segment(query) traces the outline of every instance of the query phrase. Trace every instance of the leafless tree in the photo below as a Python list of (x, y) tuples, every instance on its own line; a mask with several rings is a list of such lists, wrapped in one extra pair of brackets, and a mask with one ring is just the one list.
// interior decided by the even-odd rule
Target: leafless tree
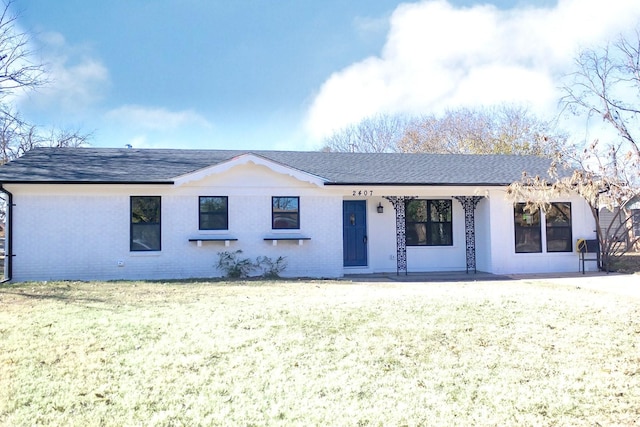
[[(582, 149), (575, 147), (567, 149), (557, 155), (552, 164), (548, 177), (532, 176), (524, 175), (521, 181), (511, 184), (507, 191), (508, 196), (514, 203), (527, 201), (530, 208), (546, 210), (552, 198), (574, 194), (581, 196), (588, 203), (596, 225), (596, 232), (600, 247), (601, 268), (609, 270), (616, 260), (640, 242), (640, 236), (635, 236), (631, 233), (632, 223), (631, 213), (626, 207), (629, 202), (640, 195), (639, 189), (633, 185), (633, 165), (635, 161), (632, 155), (620, 156), (616, 146), (609, 145), (601, 149), (600, 145), (597, 141)], [(599, 220), (602, 209), (609, 209), (613, 214), (613, 220), (605, 224)]]
[(441, 116), (429, 115), (412, 119), (398, 147), (399, 151), (408, 152), (459, 153), (466, 154), (525, 154), (551, 156), (565, 143), (566, 137), (562, 132), (556, 131), (550, 122), (543, 121), (532, 115), (526, 108), (508, 105), (475, 109), (463, 108), (447, 111)]
[(63, 129), (55, 128), (50, 128), (48, 135), (44, 140), (47, 144), (41, 144), (46, 146), (59, 148), (62, 147), (80, 147), (88, 145), (93, 133), (81, 133), (81, 131), (77, 129), (71, 129), (67, 128)]
[(57, 147), (86, 145), (92, 134), (83, 134), (79, 130), (53, 129), (46, 130), (32, 124), (27, 123), (13, 107), (12, 97), (24, 91), (32, 90), (48, 83), (46, 73), (43, 65), (37, 62), (33, 62), (34, 55), (29, 46), (29, 35), (18, 30), (17, 17), (11, 12), (13, 1), (4, 1), (0, 7), (0, 165), (36, 147), (43, 146), (50, 146)]
[(583, 50), (575, 59), (576, 69), (569, 82), (564, 88), (563, 104), (576, 114), (585, 113), (589, 119), (596, 117), (602, 119), (616, 130), (625, 144), (619, 148), (629, 150), (640, 159), (640, 129), (639, 125), (640, 105), (640, 30), (636, 30), (632, 37), (620, 36), (616, 42), (603, 47)]
[(555, 130), (550, 122), (543, 121), (534, 116), (525, 108), (504, 105), (499, 107), (476, 109), (461, 108), (447, 111), (442, 116), (428, 115), (410, 117), (402, 115), (379, 115), (364, 119), (357, 124), (349, 126), (331, 135), (325, 142), (324, 151), (359, 152), (408, 152), (486, 154), (529, 154), (550, 156), (566, 142), (566, 136)]
[(79, 130), (53, 128), (43, 129), (28, 123), (21, 119), (19, 114), (9, 110), (9, 114), (0, 114), (0, 165), (20, 156), (29, 151), (37, 147), (78, 147), (88, 145), (92, 134), (90, 133), (83, 133)]
[(17, 29), (17, 16), (11, 13), (12, 1), (4, 1), (0, 14), (0, 102), (4, 107), (7, 97), (23, 90), (31, 90), (46, 83), (46, 75), (42, 64), (32, 62), (33, 54), (29, 47), (29, 36)]
[[(598, 236), (604, 261), (613, 261), (631, 248), (638, 246), (640, 237), (633, 233), (633, 213), (626, 207), (640, 196), (640, 30), (636, 29), (632, 34), (618, 36), (617, 40), (600, 47), (586, 48), (575, 57), (575, 71), (568, 77), (561, 103), (569, 111), (579, 116), (585, 116), (588, 128), (597, 119), (610, 126), (618, 135), (603, 143), (596, 141), (579, 150), (574, 150), (575, 155), (566, 151), (561, 162), (576, 169), (573, 181), (567, 180), (554, 184), (569, 191), (571, 184), (589, 203), (596, 219)], [(600, 220), (599, 214), (604, 209), (611, 211), (613, 218), (605, 224)]]
[(407, 119), (401, 115), (395, 115), (382, 114), (366, 118), (356, 124), (348, 126), (334, 133), (325, 140), (325, 144), (321, 151), (350, 152), (392, 152), (397, 151), (397, 145), (399, 140), (403, 135), (407, 125)]

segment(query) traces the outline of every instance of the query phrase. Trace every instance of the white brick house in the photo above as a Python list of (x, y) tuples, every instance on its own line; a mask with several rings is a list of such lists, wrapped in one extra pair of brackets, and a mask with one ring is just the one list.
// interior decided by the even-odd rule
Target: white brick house
[(542, 158), (523, 156), (489, 156), (201, 150), (153, 150), (81, 148), (51, 148), (33, 150), (0, 168), (0, 187), (8, 200), (5, 275), (16, 281), (66, 279), (84, 280), (198, 278), (222, 276), (215, 267), (219, 252), (241, 250), (244, 258), (285, 256), (288, 265), (282, 276), (301, 277), (339, 277), (345, 274), (390, 272), (481, 271), (492, 273), (565, 272), (578, 270), (575, 240), (595, 238), (594, 221), (584, 201), (576, 196), (556, 200), (549, 212), (528, 213), (505, 198), (506, 185), (520, 178), (522, 172), (546, 175), (549, 162)]

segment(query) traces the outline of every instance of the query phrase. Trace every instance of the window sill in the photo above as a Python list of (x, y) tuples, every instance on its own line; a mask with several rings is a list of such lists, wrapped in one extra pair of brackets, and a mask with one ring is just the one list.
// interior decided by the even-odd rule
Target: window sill
[(132, 257), (157, 257), (161, 255), (163, 253), (160, 251), (130, 251), (129, 254)]
[(580, 254), (577, 252), (550, 252), (544, 251), (542, 252), (515, 252), (513, 253), (517, 256), (556, 256), (561, 257), (559, 256), (573, 257), (577, 254)]
[(205, 236), (201, 236), (187, 239), (190, 242), (196, 242), (197, 247), (201, 247), (203, 242), (224, 242), (225, 247), (230, 246), (230, 242), (239, 240), (236, 238), (231, 236), (219, 235), (209, 235)]
[(276, 235), (271, 235), (264, 237), (264, 241), (271, 241), (273, 246), (277, 246), (279, 241), (297, 241), (299, 246), (302, 246), (305, 240), (310, 240), (310, 237), (299, 234), (274, 234)]

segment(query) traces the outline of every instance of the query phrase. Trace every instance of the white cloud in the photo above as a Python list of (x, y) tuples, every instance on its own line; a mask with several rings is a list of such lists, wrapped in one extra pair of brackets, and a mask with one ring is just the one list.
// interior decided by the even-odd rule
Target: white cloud
[(42, 61), (47, 71), (48, 83), (38, 91), (38, 96), (33, 99), (37, 104), (44, 108), (56, 108), (76, 112), (80, 112), (99, 101), (102, 97), (104, 90), (111, 84), (108, 70), (99, 59), (94, 58), (90, 49), (80, 46), (72, 46), (68, 44), (62, 34), (55, 32), (38, 33), (37, 41), (40, 46), (37, 50), (42, 56)]
[(571, 70), (573, 59), (581, 48), (602, 44), (635, 26), (640, 19), (640, 2), (633, 0), (559, 0), (557, 5), (551, 8), (522, 7), (504, 11), (489, 5), (462, 8), (453, 6), (445, 0), (429, 0), (423, 2), (399, 5), (391, 17), (387, 40), (380, 56), (367, 58), (331, 75), (319, 90), (307, 114), (306, 127), (312, 138), (318, 139), (328, 135), (331, 131), (375, 113), (384, 112), (430, 113), (457, 106), (476, 106), (502, 102), (525, 103), (538, 114), (554, 112), (559, 96), (560, 78)]
[(210, 128), (211, 124), (202, 116), (192, 110), (178, 111), (170, 111), (163, 108), (151, 108), (135, 105), (125, 105), (106, 113), (106, 118), (117, 123), (131, 128), (149, 130), (154, 131), (161, 130), (165, 131), (177, 129), (184, 126), (195, 126), (203, 128)]
[(359, 16), (354, 19), (353, 24), (357, 34), (362, 38), (365, 39), (369, 38), (372, 35), (384, 34), (388, 29), (389, 25), (389, 21), (388, 17), (381, 18), (361, 17)]

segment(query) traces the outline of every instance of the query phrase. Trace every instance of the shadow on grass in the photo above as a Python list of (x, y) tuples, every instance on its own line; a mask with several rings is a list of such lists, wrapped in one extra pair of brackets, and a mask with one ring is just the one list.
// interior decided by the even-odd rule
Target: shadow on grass
[(6, 284), (0, 285), (0, 296), (14, 297), (14, 301), (9, 301), (9, 303), (16, 303), (18, 298), (45, 301), (47, 300), (82, 305), (88, 308), (92, 308), (96, 309), (99, 307), (87, 305), (90, 304), (107, 304), (111, 300), (102, 298), (95, 298), (77, 295), (78, 289), (73, 287), (71, 283), (79, 283), (77, 282), (69, 282), (61, 286), (61, 282), (56, 282), (53, 284), (38, 283), (36, 288), (34, 283), (29, 282), (14, 284)]
[(79, 298), (75, 296), (71, 296), (50, 294), (33, 294), (25, 292), (11, 292), (0, 290), (0, 294), (10, 295), (32, 299), (39, 300), (53, 300), (69, 302), (99, 303), (105, 303), (109, 302), (108, 300), (95, 298)]

